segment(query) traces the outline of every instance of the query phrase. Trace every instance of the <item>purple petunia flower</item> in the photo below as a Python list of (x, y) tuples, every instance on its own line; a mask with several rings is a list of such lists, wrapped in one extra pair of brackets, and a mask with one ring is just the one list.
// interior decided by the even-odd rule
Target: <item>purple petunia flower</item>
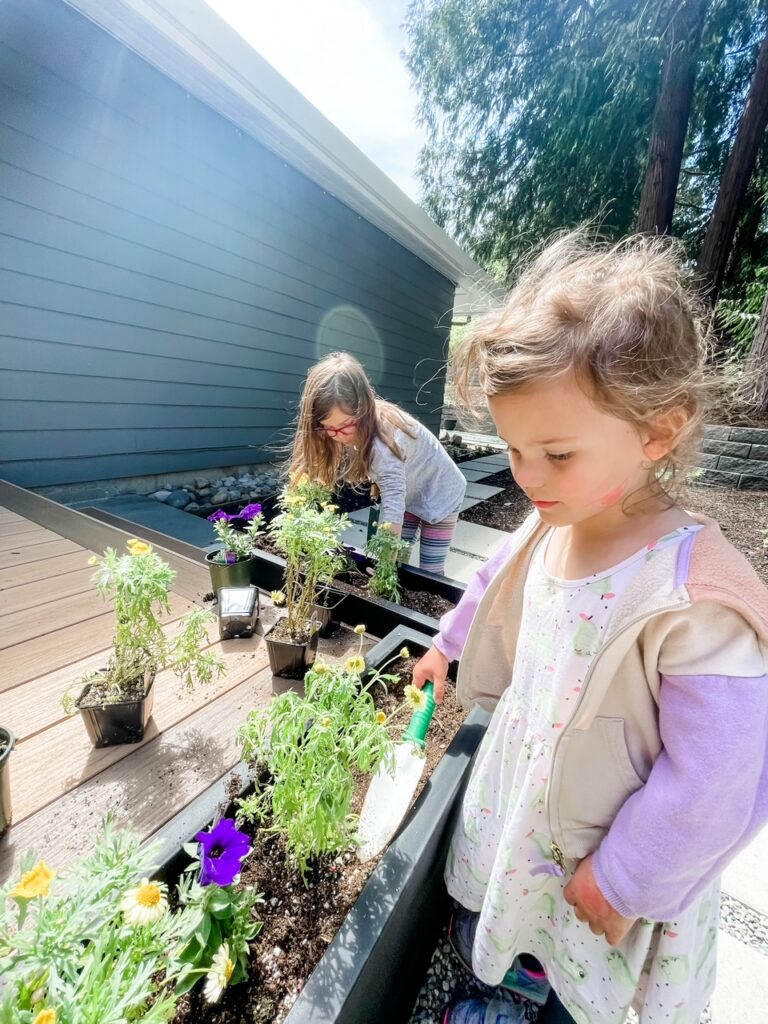
[(233, 518), (221, 509), (219, 509), (207, 517), (208, 521), (215, 522), (220, 520), (224, 520), (228, 522)]
[(195, 840), (199, 842), (201, 847), (201, 869), (199, 883), (202, 887), (213, 883), (223, 887), (231, 884), (240, 873), (242, 860), (250, 853), (252, 847), (249, 837), (238, 830), (233, 819), (224, 818), (209, 831), (201, 831), (195, 835)]
[(226, 564), (235, 564), (238, 560), (238, 556), (234, 552), (228, 551), (226, 553)]
[(252, 503), (245, 506), (239, 513), (239, 517), (247, 521), (250, 521), (260, 515), (262, 511), (262, 505), (259, 503)]

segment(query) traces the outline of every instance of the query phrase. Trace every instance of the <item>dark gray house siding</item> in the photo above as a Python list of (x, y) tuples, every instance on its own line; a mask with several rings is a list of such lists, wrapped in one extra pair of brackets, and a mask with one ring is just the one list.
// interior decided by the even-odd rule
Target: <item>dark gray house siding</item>
[(0, 18), (0, 476), (27, 487), (260, 462), (287, 438), (303, 376), (319, 355), (339, 347), (359, 355), (383, 393), (438, 429), (442, 374), (454, 284), (59, 0), (2, 0)]

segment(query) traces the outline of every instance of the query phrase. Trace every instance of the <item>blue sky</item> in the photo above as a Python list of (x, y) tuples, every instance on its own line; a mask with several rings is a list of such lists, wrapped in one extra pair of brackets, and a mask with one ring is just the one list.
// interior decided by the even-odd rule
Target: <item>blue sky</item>
[(400, 54), (405, 44), (405, 35), (401, 28), (408, 0), (205, 0), (224, 19), (412, 198), (418, 198), (418, 185), (413, 173), (425, 133), (414, 123), (417, 98)]

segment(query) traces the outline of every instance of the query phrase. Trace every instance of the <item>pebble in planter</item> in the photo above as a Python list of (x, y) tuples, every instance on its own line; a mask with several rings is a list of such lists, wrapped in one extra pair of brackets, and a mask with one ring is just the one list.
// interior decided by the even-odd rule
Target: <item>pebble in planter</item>
[(170, 669), (190, 687), (216, 679), (226, 669), (222, 660), (210, 650), (203, 649), (207, 642), (207, 626), (215, 617), (203, 608), (195, 608), (183, 617), (178, 634), (170, 640), (164, 633), (155, 611), (170, 612), (169, 593), (175, 573), (145, 542), (134, 539), (127, 542), (128, 553), (120, 555), (115, 549), (107, 549), (102, 558), (92, 556), (88, 563), (99, 567), (92, 579), (103, 598), (113, 601), (116, 623), (112, 654), (104, 668), (87, 674), (78, 681), (83, 687), (77, 699), (66, 693), (62, 699), (67, 714), (79, 710), (93, 745), (98, 747), (141, 741), (152, 710), (154, 679), (159, 670)]
[[(261, 504), (253, 503), (245, 506), (235, 515), (230, 515), (222, 510), (218, 510), (208, 517), (221, 544), (221, 548), (206, 555), (214, 593), (224, 587), (247, 587), (252, 581), (254, 562), (253, 554), (254, 542), (263, 533), (264, 525)], [(236, 529), (239, 525), (244, 529)]]
[(276, 604), (285, 606), (287, 612), (265, 636), (271, 667), (274, 674), (286, 678), (301, 679), (313, 662), (317, 648), (319, 623), (314, 611), (319, 594), (340, 569), (343, 560), (338, 552), (341, 534), (347, 523), (347, 516), (338, 514), (336, 507), (330, 503), (330, 492), (303, 474), (284, 490), (279, 500), (280, 512), (267, 529), (274, 546), (285, 556), (284, 588), (272, 595)]

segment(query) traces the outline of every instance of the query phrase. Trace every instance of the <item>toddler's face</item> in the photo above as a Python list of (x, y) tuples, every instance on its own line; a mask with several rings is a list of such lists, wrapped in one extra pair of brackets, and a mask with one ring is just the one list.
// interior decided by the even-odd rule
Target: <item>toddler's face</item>
[(569, 377), (489, 398), (488, 405), (499, 435), (509, 446), (509, 458), (514, 478), (535, 505), (544, 521), (553, 526), (574, 525), (617, 509), (626, 495), (647, 484), (650, 461), (644, 450), (644, 441), (630, 424), (596, 408), (574, 379)]

